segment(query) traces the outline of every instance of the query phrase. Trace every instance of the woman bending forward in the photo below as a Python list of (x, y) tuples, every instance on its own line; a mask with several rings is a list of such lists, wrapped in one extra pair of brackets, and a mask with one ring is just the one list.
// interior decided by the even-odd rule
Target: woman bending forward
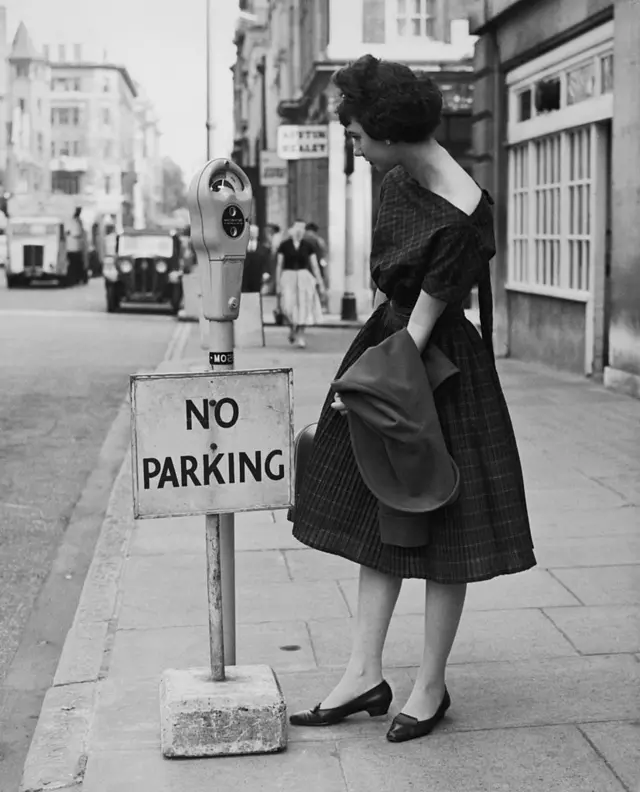
[[(310, 547), (350, 559), (360, 565), (358, 605), (351, 654), (342, 679), (316, 708), (291, 715), (293, 725), (326, 726), (362, 710), (376, 716), (387, 712), (393, 695), (382, 674), (383, 646), (403, 578), (423, 578), (426, 582), (423, 656), (413, 690), (389, 728), (388, 739), (397, 742), (427, 735), (443, 717), (451, 702), (445, 683), (446, 664), (459, 624), (468, 583), (526, 570), (535, 565), (520, 462), (510, 418), (495, 367), (492, 346), (492, 304), (488, 265), (495, 252), (491, 199), (432, 137), (441, 117), (442, 95), (432, 80), (418, 76), (403, 65), (366, 56), (337, 72), (333, 79), (342, 95), (338, 113), (359, 155), (386, 174), (382, 184), (380, 208), (372, 242), (371, 273), (378, 289), (375, 310), (350, 347), (338, 371), (338, 379), (369, 349), (405, 327), (421, 354), (431, 341), (460, 371), (434, 392), (435, 406), (448, 451), (460, 471), (460, 490), (457, 500), (428, 514), (428, 542), (422, 547), (404, 547), (382, 542), (378, 522), (378, 502), (363, 482), (353, 454), (344, 404), (329, 393), (324, 405), (296, 504), (293, 535)], [(479, 290), (482, 338), (464, 315), (462, 304), (476, 283)]]

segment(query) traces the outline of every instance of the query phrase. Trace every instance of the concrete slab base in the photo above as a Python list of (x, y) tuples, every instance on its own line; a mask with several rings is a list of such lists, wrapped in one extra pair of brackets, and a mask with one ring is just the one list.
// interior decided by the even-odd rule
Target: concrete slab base
[(272, 753), (284, 750), (287, 742), (286, 704), (277, 679), (272, 669), (267, 665), (231, 666), (226, 668), (225, 682), (212, 682), (209, 668), (178, 670), (171, 669), (164, 672), (160, 687), (161, 745), (164, 756), (170, 758), (198, 757)]

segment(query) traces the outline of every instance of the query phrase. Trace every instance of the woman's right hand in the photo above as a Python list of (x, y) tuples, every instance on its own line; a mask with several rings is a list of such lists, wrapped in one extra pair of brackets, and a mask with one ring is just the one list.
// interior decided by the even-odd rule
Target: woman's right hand
[(345, 414), (347, 412), (347, 408), (338, 394), (334, 394), (334, 399), (331, 405), (330, 405), (332, 409), (341, 414)]

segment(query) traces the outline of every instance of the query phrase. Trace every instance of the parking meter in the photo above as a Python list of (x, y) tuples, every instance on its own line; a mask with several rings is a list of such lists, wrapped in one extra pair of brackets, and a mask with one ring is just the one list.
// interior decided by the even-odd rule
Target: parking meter
[(190, 216), (192, 242), (196, 253), (201, 280), (201, 294), (203, 316), (208, 320), (229, 321), (236, 319), (239, 313), (243, 269), (249, 237), (249, 218), (252, 200), (252, 188), (247, 176), (241, 168), (228, 159), (215, 159), (208, 162), (193, 178), (189, 188), (187, 200)]

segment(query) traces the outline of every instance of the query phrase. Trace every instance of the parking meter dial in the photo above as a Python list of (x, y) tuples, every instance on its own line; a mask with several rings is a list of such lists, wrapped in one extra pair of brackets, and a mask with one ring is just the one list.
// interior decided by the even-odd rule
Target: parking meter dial
[(188, 204), (191, 222), (191, 234), (198, 261), (201, 278), (203, 315), (210, 320), (227, 321), (237, 318), (239, 310), (243, 265), (249, 238), (249, 218), (252, 201), (252, 189), (248, 178), (242, 169), (229, 160), (217, 159), (209, 162), (193, 177), (188, 194)]

